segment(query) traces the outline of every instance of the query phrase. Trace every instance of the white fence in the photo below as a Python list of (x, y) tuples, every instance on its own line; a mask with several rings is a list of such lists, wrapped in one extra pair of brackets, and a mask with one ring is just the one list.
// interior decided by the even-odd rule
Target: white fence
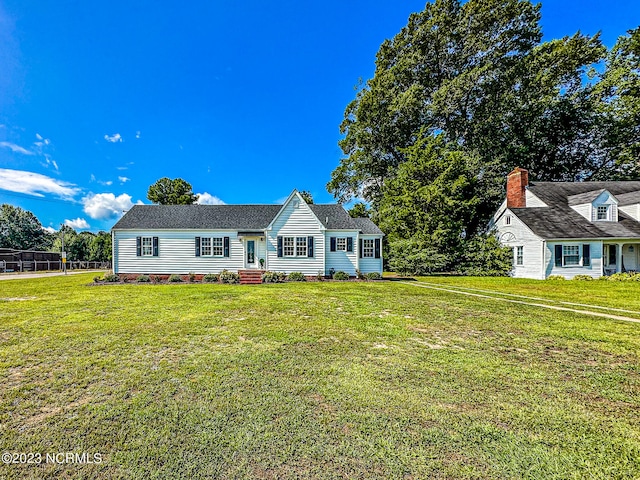
[[(0, 273), (17, 272), (26, 272), (49, 271), (62, 270), (62, 261), (38, 260), (26, 260), (6, 261), (2, 260), (0, 263)], [(111, 268), (111, 262), (105, 262), (71, 261), (67, 261), (65, 264), (67, 270), (92, 269), (107, 269)]]

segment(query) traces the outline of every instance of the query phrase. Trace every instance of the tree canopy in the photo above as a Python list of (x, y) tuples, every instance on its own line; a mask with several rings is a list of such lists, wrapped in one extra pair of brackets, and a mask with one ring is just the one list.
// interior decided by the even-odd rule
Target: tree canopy
[(20, 250), (46, 250), (51, 246), (52, 240), (52, 236), (44, 230), (40, 222), (34, 214), (21, 208), (8, 204), (2, 204), (0, 207), (0, 248), (8, 248)]
[(172, 179), (167, 177), (163, 177), (150, 186), (147, 193), (147, 198), (154, 203), (164, 205), (188, 205), (196, 203), (199, 196), (193, 193), (191, 184), (180, 178)]
[(393, 38), (384, 42), (377, 53), (375, 76), (360, 87), (354, 100), (346, 107), (339, 144), (344, 155), (326, 187), (342, 203), (360, 197), (370, 204), (373, 216), (388, 236), (389, 251), (406, 258), (408, 249), (419, 250), (424, 259), (444, 269), (470, 262), (463, 255), (472, 241), (478, 255), (488, 255), (473, 237), (485, 235), (487, 222), (504, 197), (505, 175), (516, 166), (528, 169), (533, 180), (564, 181), (637, 178), (639, 172), (640, 145), (639, 70), (640, 28), (628, 33), (608, 52), (597, 36), (577, 34), (542, 43), (539, 6), (525, 0), (433, 0), (420, 12), (411, 15), (406, 26)]
[(312, 194), (308, 191), (304, 190), (303, 191), (299, 191), (299, 193), (300, 195), (307, 204), (312, 204), (314, 203)]

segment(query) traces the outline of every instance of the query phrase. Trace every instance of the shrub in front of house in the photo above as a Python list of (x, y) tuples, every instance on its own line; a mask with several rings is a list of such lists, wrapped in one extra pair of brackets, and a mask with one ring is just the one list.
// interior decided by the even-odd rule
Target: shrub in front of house
[(207, 283), (218, 283), (220, 280), (220, 274), (208, 273), (203, 276), (203, 281)]
[(120, 279), (118, 275), (114, 274), (105, 274), (103, 278), (104, 281), (110, 283), (116, 283), (120, 281)]
[(580, 275), (575, 275), (573, 278), (573, 280), (582, 281), (590, 281), (594, 278), (589, 275), (583, 274), (578, 274)]
[(342, 281), (349, 280), (349, 274), (343, 271), (338, 271), (333, 274), (333, 279), (336, 280)]
[(316, 280), (319, 281), (324, 281), (325, 277), (324, 272), (319, 270), (316, 276)]
[(179, 276), (181, 275), (173, 274), (169, 276), (168, 281), (168, 282), (173, 283), (177, 283), (182, 282), (182, 278)]
[(96, 283), (101, 283), (103, 282), (103, 278), (100, 276), (94, 276), (93, 278), (93, 282)]
[(268, 271), (264, 273), (263, 272), (262, 279), (263, 283), (283, 283), (286, 278), (286, 274), (282, 272), (278, 272)]
[(306, 281), (306, 279), (303, 273), (301, 272), (293, 272), (288, 275), (288, 280), (294, 282), (299, 282)]
[(608, 281), (640, 281), (640, 273), (635, 273), (619, 272), (621, 273), (616, 273), (607, 277), (606, 277)]
[(239, 275), (237, 273), (231, 272), (225, 269), (220, 274), (220, 281), (223, 283), (230, 284), (234, 284), (239, 283), (240, 279)]
[(162, 282), (161, 276), (155, 275), (151, 277), (153, 283), (157, 284)]
[(194, 283), (196, 279), (196, 274), (192, 272), (189, 272), (188, 277), (190, 283)]
[(363, 273), (358, 269), (356, 269), (356, 277), (360, 280), (365, 280), (366, 278), (365, 274)]
[(547, 280), (552, 281), (565, 280), (565, 277), (561, 275), (549, 275), (551, 276), (547, 277)]
[(377, 272), (368, 272), (370, 273), (366, 273), (365, 276), (367, 280), (381, 280), (382, 278), (381, 274)]
[(136, 278), (136, 282), (141, 283), (149, 283), (151, 280), (149, 276), (144, 274), (142, 275), (141, 275)]

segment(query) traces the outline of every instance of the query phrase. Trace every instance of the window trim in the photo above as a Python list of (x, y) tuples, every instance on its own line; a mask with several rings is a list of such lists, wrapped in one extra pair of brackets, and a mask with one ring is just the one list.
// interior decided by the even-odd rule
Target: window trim
[[(611, 206), (607, 204), (596, 205), (596, 221), (606, 221), (610, 220), (610, 218)], [(601, 211), (601, 209), (604, 209), (604, 217), (602, 218), (600, 217)]]
[(308, 242), (307, 244), (308, 236), (301, 236), (299, 237), (295, 237), (295, 251), (296, 257), (308, 257)]
[[(580, 245), (562, 245), (562, 267), (581, 267), (581, 250)], [(569, 257), (576, 257), (577, 261), (576, 263), (572, 263), (568, 264), (566, 260), (568, 256)], [(577, 253), (566, 253), (568, 249), (576, 249), (575, 252)]]
[(523, 266), (524, 264), (524, 246), (516, 246), (515, 249), (515, 265), (518, 266)]
[[(153, 237), (151, 236), (147, 237), (142, 235), (141, 240), (141, 255), (139, 256), (154, 256), (153, 253)], [(149, 244), (145, 246), (145, 240), (149, 240)], [(145, 248), (149, 248), (148, 252), (150, 253), (145, 253)]]
[[(282, 237), (283, 241), (283, 257), (295, 257), (295, 237), (291, 236), (284, 236)], [(288, 249), (290, 249), (290, 254), (287, 253)]]
[(204, 257), (214, 257), (216, 258), (224, 256), (224, 237), (199, 237), (200, 245), (199, 256)]
[(336, 237), (336, 251), (342, 251), (346, 252), (347, 250), (347, 238), (345, 237)]
[[(361, 240), (363, 240), (363, 251), (362, 258), (374, 258), (375, 244), (375, 239), (365, 239), (367, 238)], [(367, 246), (367, 242), (370, 242), (370, 246)]]

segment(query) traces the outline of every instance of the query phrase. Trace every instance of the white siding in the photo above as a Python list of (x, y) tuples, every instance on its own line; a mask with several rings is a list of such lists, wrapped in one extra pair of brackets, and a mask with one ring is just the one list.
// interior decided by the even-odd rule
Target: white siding
[[(501, 243), (514, 249), (514, 252), (512, 276), (519, 278), (543, 279), (543, 240), (535, 234), (509, 210), (506, 210), (503, 215), (511, 215), (511, 224), (507, 226), (500, 218), (496, 223), (496, 228), (498, 233), (498, 237)], [(523, 265), (520, 266), (516, 265), (515, 250), (517, 246), (523, 246)]]
[[(300, 202), (297, 207), (290, 201), (274, 222), (272, 230), (268, 232), (267, 240), (268, 270), (288, 273), (299, 271), (306, 275), (316, 275), (320, 272), (324, 272), (325, 247), (324, 242), (324, 232), (317, 218), (304, 202)], [(277, 257), (277, 236), (314, 236), (314, 257)]]
[(591, 203), (588, 203), (584, 204), (574, 205), (570, 207), (586, 219), (590, 221), (592, 221), (592, 205)]
[(380, 249), (381, 258), (359, 258), (359, 268), (362, 273), (377, 272), (382, 274), (383, 269), (382, 246), (382, 239), (380, 236), (366, 235), (360, 235), (359, 239), (373, 239), (380, 238)]
[[(563, 276), (567, 279), (571, 279), (576, 275), (589, 275), (596, 279), (602, 275), (602, 241), (586, 240), (582, 241), (578, 240), (566, 241), (558, 241), (548, 242), (545, 251), (546, 268), (545, 273), (545, 278), (551, 275), (559, 275)], [(579, 246), (580, 257), (582, 258), (584, 244), (590, 245), (591, 266), (569, 266), (565, 267), (555, 266), (555, 245), (570, 245)]]
[[(221, 231), (170, 230), (160, 230), (156, 231), (114, 231), (114, 250), (116, 254), (114, 261), (114, 273), (178, 274), (195, 273), (217, 273), (225, 269), (236, 271), (244, 268), (244, 252), (243, 243), (237, 237), (237, 232)], [(195, 257), (195, 239), (197, 237), (229, 237), (230, 257)], [(137, 236), (152, 237), (158, 237), (158, 256), (136, 256), (136, 240)]]
[[(336, 271), (343, 271), (352, 276), (356, 275), (358, 248), (358, 231), (328, 231), (325, 232), (325, 244), (326, 266), (325, 274), (328, 275), (331, 268), (332, 268)], [(330, 252), (330, 237), (342, 238), (351, 237), (353, 242), (353, 252), (340, 251)]]
[(534, 194), (528, 189), (525, 190), (525, 195), (526, 207), (547, 207), (548, 205), (541, 200)]
[(619, 206), (619, 210), (635, 219), (635, 220), (640, 221), (640, 204), (633, 204), (631, 205)]

